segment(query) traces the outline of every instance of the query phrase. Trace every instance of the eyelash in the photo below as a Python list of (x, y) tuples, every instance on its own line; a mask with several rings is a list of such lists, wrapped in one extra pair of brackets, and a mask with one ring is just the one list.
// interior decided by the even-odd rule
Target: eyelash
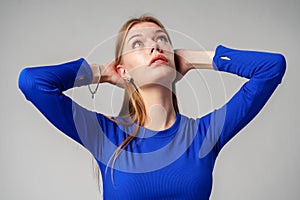
[(139, 48), (134, 46), (138, 43), (141, 43), (142, 46), (142, 41), (141, 40), (137, 40), (132, 43), (132, 48)]
[(160, 36), (158, 36), (157, 39), (158, 40), (162, 38), (163, 40), (163, 42), (168, 42), (168, 40), (166, 36), (162, 35)]
[[(166, 36), (162, 35), (160, 37), (159, 35), (156, 39), (156, 41), (158, 41), (162, 39), (163, 42), (168, 42), (168, 40)], [(134, 48), (132, 49), (137, 48), (141, 46), (136, 47), (136, 44), (141, 43), (142, 46), (143, 44), (144, 43), (140, 40), (135, 40), (132, 44), (132, 48)]]

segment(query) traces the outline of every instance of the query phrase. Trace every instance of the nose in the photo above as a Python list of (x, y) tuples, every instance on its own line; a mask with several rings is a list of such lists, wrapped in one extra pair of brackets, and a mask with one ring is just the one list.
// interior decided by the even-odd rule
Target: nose
[(152, 54), (156, 51), (160, 53), (163, 53), (163, 51), (160, 47), (157, 42), (152, 42), (154, 43), (150, 46), (150, 50), (149, 53)]

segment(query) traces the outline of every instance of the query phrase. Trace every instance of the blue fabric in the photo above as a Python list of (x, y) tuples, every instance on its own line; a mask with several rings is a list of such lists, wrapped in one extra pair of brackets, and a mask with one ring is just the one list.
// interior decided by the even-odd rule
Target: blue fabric
[[(255, 117), (265, 104), (281, 81), (286, 69), (285, 59), (281, 54), (231, 49), (220, 45), (216, 50), (213, 60), (213, 65), (216, 70), (232, 73), (249, 79), (231, 99), (222, 107), (200, 118), (192, 119), (180, 114), (176, 114), (176, 120), (170, 128), (158, 132), (141, 127), (138, 133), (138, 137), (133, 140), (119, 156), (115, 164), (112, 176), (108, 162), (115, 149), (135, 128), (135, 124), (127, 126), (120, 117), (116, 117), (112, 120), (100, 113), (89, 111), (67, 97), (62, 92), (71, 88), (90, 84), (92, 80), (92, 73), (88, 64), (83, 58), (70, 62), (53, 66), (34, 67), (22, 69), (19, 79), (19, 86), (27, 99), (32, 102), (43, 115), (54, 125), (65, 134), (88, 149), (97, 160), (102, 173), (104, 193), (104, 198), (109, 200), (118, 199), (191, 199), (208, 200), (210, 195), (212, 186), (212, 173), (217, 156), (226, 143), (232, 138)], [(106, 174), (105, 170), (108, 163), (108, 170)]]

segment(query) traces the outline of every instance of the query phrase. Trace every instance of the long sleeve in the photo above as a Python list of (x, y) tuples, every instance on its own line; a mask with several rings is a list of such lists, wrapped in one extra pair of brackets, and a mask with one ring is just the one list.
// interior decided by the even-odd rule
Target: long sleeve
[(280, 54), (274, 53), (231, 49), (220, 45), (217, 47), (213, 61), (213, 65), (216, 70), (232, 73), (245, 78), (249, 79), (229, 101), (222, 107), (205, 116), (200, 120), (199, 129), (205, 133), (201, 136), (204, 137), (199, 156), (203, 157), (213, 149), (217, 155), (226, 143), (232, 138), (256, 116), (266, 103), (276, 88), (281, 82), (286, 68), (286, 64), (284, 56)]
[(88, 143), (87, 138), (87, 134), (90, 132), (94, 132), (99, 130), (99, 124), (95, 113), (85, 109), (77, 104), (64, 94), (63, 92), (73, 87), (77, 87), (90, 84), (92, 80), (92, 72), (87, 62), (82, 58), (71, 62), (50, 66), (45, 66), (26, 68), (21, 71), (19, 78), (19, 87), (24, 94), (27, 100), (31, 101), (34, 105), (51, 123), (65, 134), (81, 144)]

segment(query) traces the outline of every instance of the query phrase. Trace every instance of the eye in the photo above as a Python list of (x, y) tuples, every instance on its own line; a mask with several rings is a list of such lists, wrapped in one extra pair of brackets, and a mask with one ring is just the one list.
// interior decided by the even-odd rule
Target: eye
[(138, 48), (142, 46), (143, 45), (142, 41), (138, 40), (137, 40), (133, 42), (132, 47), (133, 48)]
[(158, 36), (157, 39), (158, 42), (168, 42), (168, 40), (166, 36), (162, 35), (160, 36)]

